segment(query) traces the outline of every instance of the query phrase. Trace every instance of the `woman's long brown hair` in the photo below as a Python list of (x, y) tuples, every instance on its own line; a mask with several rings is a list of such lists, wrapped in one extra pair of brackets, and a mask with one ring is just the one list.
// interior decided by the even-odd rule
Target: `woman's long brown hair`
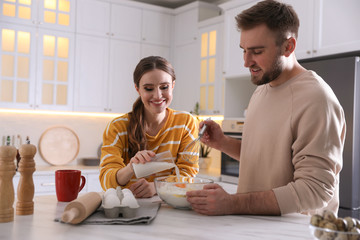
[[(129, 114), (129, 124), (127, 129), (129, 142), (129, 159), (131, 159), (138, 151), (147, 149), (147, 142), (145, 129), (144, 112), (144, 104), (139, 96), (138, 99), (134, 102), (132, 110)], [(171, 75), (173, 82), (176, 79), (174, 70), (171, 64), (165, 59), (161, 57), (157, 56), (151, 56), (141, 59), (135, 69), (133, 75), (133, 79), (136, 86), (140, 88), (139, 84), (141, 79), (144, 74), (150, 71), (157, 69), (161, 70)]]

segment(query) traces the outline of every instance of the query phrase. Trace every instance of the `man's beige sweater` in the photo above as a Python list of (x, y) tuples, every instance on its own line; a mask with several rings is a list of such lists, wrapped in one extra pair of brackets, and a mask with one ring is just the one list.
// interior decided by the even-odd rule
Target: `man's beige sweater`
[(255, 90), (248, 107), (244, 128), (240, 159), (238, 192), (242, 193), (258, 191), (273, 190), (282, 214), (297, 212), (304, 213), (321, 212), (323, 208), (329, 209), (337, 213), (339, 204), (339, 173), (342, 167), (342, 157), (346, 128), (344, 112), (331, 88), (315, 73), (311, 71), (306, 71), (289, 80), (280, 86), (272, 87), (268, 84), (260, 86)]

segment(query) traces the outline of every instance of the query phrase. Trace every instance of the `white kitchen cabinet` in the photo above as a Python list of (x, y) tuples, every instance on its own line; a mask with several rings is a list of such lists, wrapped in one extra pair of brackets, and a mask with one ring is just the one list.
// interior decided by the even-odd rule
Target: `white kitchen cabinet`
[[(146, 44), (142, 43), (141, 46), (141, 58), (147, 57), (150, 56), (160, 56), (168, 60), (169, 62), (172, 59), (170, 51), (170, 47), (163, 46), (150, 44)], [(132, 67), (135, 69), (136, 64)]]
[(110, 53), (109, 90), (108, 107), (109, 111), (113, 112), (122, 113), (131, 112), (133, 104), (139, 95), (135, 89), (133, 78), (133, 73), (135, 68), (139, 61), (140, 57), (140, 48), (139, 43), (121, 41), (117, 40), (111, 40), (110, 49)]
[(296, 48), (296, 55), (298, 59), (302, 59), (321, 56), (360, 50), (360, 31), (354, 31), (354, 27), (348, 27), (360, 21), (360, 15), (357, 13), (360, 8), (360, 1), (356, 0), (348, 0), (343, 2), (334, 0), (306, 0), (304, 1), (288, 0), (283, 1), (293, 6), (298, 15), (300, 20), (300, 24), (298, 40)]
[(249, 69), (244, 67), (243, 51), (240, 47), (240, 33), (238, 30), (236, 22), (235, 17), (244, 10), (254, 5), (258, 1), (252, 1), (245, 4), (242, 2), (235, 5), (232, 1), (231, 3), (222, 5), (225, 11), (224, 14), (225, 17), (224, 22), (224, 49), (223, 72), (225, 78), (230, 78), (249, 75)]
[(209, 4), (209, 3), (197, 1), (175, 9), (175, 25), (174, 40), (175, 46), (177, 46), (192, 43), (197, 40), (198, 32), (198, 23), (207, 19), (221, 15), (221, 8), (213, 4)]
[(75, 87), (75, 98), (74, 109), (78, 111), (107, 112), (125, 113), (131, 111), (133, 103), (138, 96), (133, 83), (133, 72), (137, 64), (141, 58), (151, 55), (157, 55), (162, 56), (170, 60), (170, 32), (172, 24), (172, 15), (163, 12), (141, 8), (139, 4), (133, 6), (128, 2), (125, 4), (118, 4), (94, 0), (79, 0), (77, 10), (77, 29), (78, 33), (76, 43), (76, 68), (75, 75), (77, 81)]
[(86, 173), (86, 192), (101, 192), (104, 190), (101, 187), (99, 177), (99, 171), (88, 171), (90, 172)]
[(74, 66), (74, 47), (75, 41), (74, 34), (72, 33), (39, 29), (38, 34), (37, 72), (36, 89), (35, 109), (58, 110), (66, 111), (67, 110), (72, 110), (73, 100), (73, 88), (74, 82), (73, 78)]
[(103, 37), (110, 35), (110, 4), (106, 2), (94, 0), (77, 0), (76, 24), (76, 32), (82, 34), (86, 34), (98, 36)]
[(106, 111), (108, 94), (107, 91), (108, 84), (109, 46), (109, 39), (105, 38), (95, 37), (78, 34), (76, 38), (76, 48), (75, 77), (76, 81), (75, 86), (74, 110), (79, 111), (101, 112)]
[(77, 33), (86, 34), (103, 37), (109, 37), (117, 39), (139, 42), (142, 42), (146, 44), (153, 44), (170, 47), (170, 41), (171, 31), (173, 23), (171, 14), (167, 11), (148, 9), (142, 8), (140, 4), (132, 4), (135, 6), (130, 6), (128, 1), (126, 4), (118, 4), (95, 0), (78, 0), (77, 13)]
[(0, 30), (1, 37), (0, 58), (0, 106), (6, 108), (11, 108), (32, 109), (35, 104), (36, 66), (36, 28), (6, 23), (2, 23)]
[(314, 50), (316, 50), (316, 56), (321, 56), (338, 53), (356, 51), (360, 50), (360, 31), (357, 30), (357, 25), (360, 21), (359, 8), (360, 10), (360, 1), (356, 0), (337, 1), (335, 0), (317, 0), (315, 7), (319, 4), (320, 13), (315, 13), (315, 27), (318, 22), (319, 27), (314, 29)]
[(11, 24), (3, 23), (1, 27), (1, 47), (0, 54), (1, 58), (0, 73), (1, 77), (0, 92), (0, 106), (8, 108), (35, 109), (68, 110), (72, 109), (73, 64), (74, 34), (69, 32), (57, 31), (53, 31), (17, 24)]
[[(200, 101), (200, 41), (198, 37), (199, 35), (199, 22), (200, 22), (213, 17), (219, 16), (221, 9), (215, 5), (202, 2), (194, 2), (192, 3), (175, 9), (175, 21), (174, 44), (174, 57), (173, 64), (177, 78), (174, 91), (173, 101), (171, 107), (175, 109), (190, 111), (194, 109), (196, 103)], [(184, 98), (184, 93), (186, 93), (186, 98)]]
[(200, 49), (200, 59), (199, 57), (200, 65), (200, 88), (199, 105), (201, 114), (214, 115), (212, 114), (218, 115), (223, 114), (223, 107), (224, 98), (223, 94), (224, 84), (223, 77), (221, 69), (222, 69), (223, 40), (222, 36), (223, 22), (223, 17), (218, 17), (201, 23), (199, 27)]
[(73, 74), (74, 46), (74, 19), (75, 1), (71, 0), (47, 0), (35, 1), (5, 0), (0, 3), (0, 18), (1, 26), (0, 73), (1, 77), (0, 92), (0, 106), (8, 108), (33, 109), (62, 110), (72, 110)]
[(318, 5), (316, 8), (314, 0), (305, 0), (301, 1), (291, 0), (284, 0), (283, 2), (290, 4), (294, 9), (299, 17), (300, 23), (300, 27), (299, 27), (297, 43), (295, 51), (296, 57), (300, 59), (310, 57), (317, 53), (313, 46), (313, 38), (315, 29), (317, 29), (316, 25), (314, 21), (315, 21), (314, 15), (318, 12)]
[(47, 29), (64, 31), (75, 32), (75, 20), (74, 16), (75, 12), (75, 0), (35, 0), (31, 1), (15, 0), (5, 0), (1, 2), (0, 9), (0, 21), (22, 24), (24, 24), (41, 28), (47, 28)]
[(141, 58), (152, 56), (159, 56), (163, 57), (171, 62), (171, 55), (170, 51), (171, 45), (171, 36), (173, 25), (173, 16), (167, 12), (160, 11), (156, 11), (147, 9), (142, 9), (141, 36)]
[[(48, 172), (36, 172), (36, 170), (33, 174), (34, 191), (34, 195), (54, 195), (56, 194), (55, 183), (55, 177), (54, 173)], [(17, 190), (20, 179), (20, 174), (21, 173), (17, 172), (13, 179), (14, 191), (16, 195), (17, 191)]]
[[(55, 178), (55, 170), (53, 171), (36, 171), (33, 173), (34, 191), (34, 195), (38, 196), (39, 195), (56, 195)], [(83, 169), (79, 169), (84, 177), (85, 177), (86, 181), (85, 185), (83, 189), (80, 193), (91, 192), (102, 192), (102, 190), (99, 179), (99, 170), (88, 169), (84, 170)], [(18, 171), (13, 178), (13, 183), (15, 195), (17, 192), (17, 190), (20, 179), (21, 174)]]
[(137, 41), (137, 42), (141, 40), (142, 10), (137, 8), (132, 7), (119, 5), (115, 4), (112, 4), (111, 9), (111, 17), (110, 26), (112, 37), (119, 39), (127, 40), (132, 41)]
[(133, 7), (118, 5), (120, 4), (114, 4), (107, 2), (95, 0), (78, 0), (77, 15), (77, 32), (79, 33), (102, 37), (108, 37), (139, 42), (141, 39), (141, 24), (142, 14), (141, 9)]
[(140, 44), (136, 43), (111, 39), (88, 36), (79, 34), (77, 38), (76, 61), (76, 67), (75, 74), (77, 81), (75, 85), (75, 100), (74, 109), (78, 111), (103, 112), (111, 112), (124, 113), (130, 111), (133, 103), (136, 99), (138, 95), (134, 87), (132, 74), (140, 58)]
[(178, 110), (191, 111), (193, 110), (196, 103), (199, 102), (200, 76), (199, 45), (198, 41), (193, 43), (191, 43), (175, 47), (174, 58), (173, 65), (175, 70), (176, 78), (172, 104), (171, 103), (171, 108)]
[(156, 44), (164, 46), (170, 46), (170, 39), (171, 31), (173, 24), (173, 19), (171, 15), (166, 13), (143, 9), (142, 12), (142, 42), (149, 44)]

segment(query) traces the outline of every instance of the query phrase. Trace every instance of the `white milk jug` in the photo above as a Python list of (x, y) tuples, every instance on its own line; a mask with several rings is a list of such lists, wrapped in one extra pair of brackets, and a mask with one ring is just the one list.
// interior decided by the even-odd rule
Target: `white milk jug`
[(158, 172), (164, 171), (164, 170), (173, 168), (176, 166), (173, 159), (170, 151), (165, 151), (156, 155), (151, 161), (144, 164), (141, 163), (137, 164), (133, 164), (134, 173), (137, 178), (141, 178)]

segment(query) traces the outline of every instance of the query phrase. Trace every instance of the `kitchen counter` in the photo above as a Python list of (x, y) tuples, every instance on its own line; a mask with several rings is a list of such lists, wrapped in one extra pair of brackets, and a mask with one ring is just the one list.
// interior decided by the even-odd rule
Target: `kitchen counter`
[[(104, 239), (145, 239), (150, 240), (173, 239), (177, 239), (181, 240), (190, 238), (201, 239), (279, 239), (312, 239), (310, 233), (308, 226), (310, 220), (309, 216), (298, 214), (291, 214), (280, 217), (254, 216), (240, 216), (236, 215), (226, 216), (204, 216), (190, 210), (180, 210), (174, 209), (165, 204), (162, 204), (156, 218), (148, 225), (73, 225), (56, 222), (54, 220), (55, 216), (60, 213), (66, 204), (57, 202), (56, 196), (36, 196), (34, 200), (35, 204), (35, 210), (33, 215), (23, 216), (15, 215), (14, 221), (9, 223), (0, 223), (0, 239), (34, 240), (79, 239), (93, 240)], [(236, 185), (221, 183), (226, 191), (231, 192), (235, 190)], [(157, 196), (148, 201), (158, 200)]]

